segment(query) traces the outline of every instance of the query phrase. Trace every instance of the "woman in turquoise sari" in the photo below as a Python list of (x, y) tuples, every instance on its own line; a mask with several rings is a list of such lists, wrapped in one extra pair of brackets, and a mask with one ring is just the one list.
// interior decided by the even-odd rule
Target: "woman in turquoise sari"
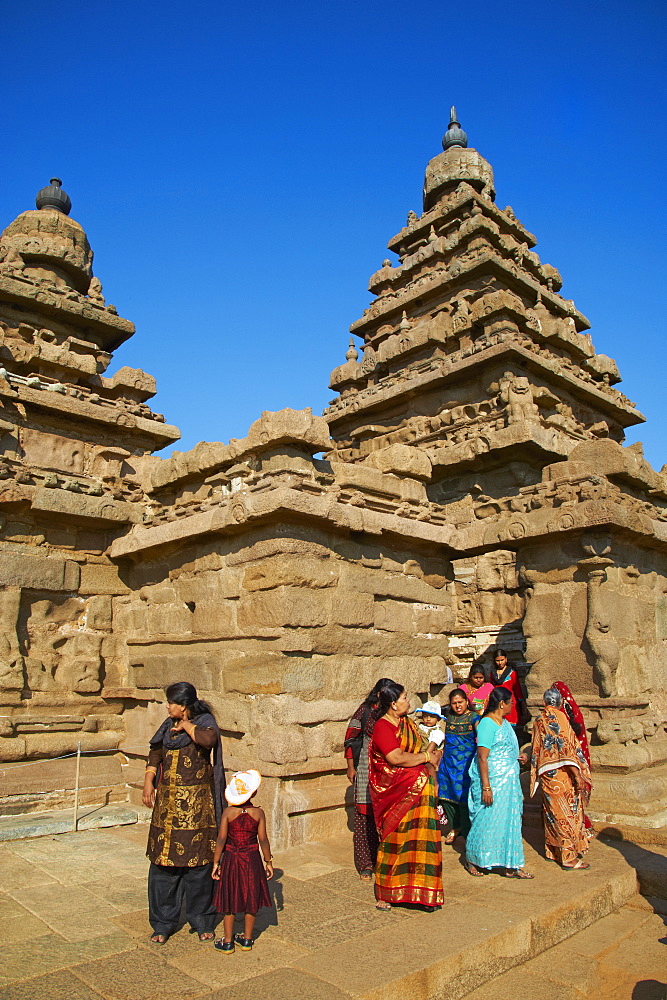
[(476, 727), (481, 716), (470, 710), (465, 691), (457, 687), (449, 693), (449, 707), (445, 712), (446, 725), (444, 751), (438, 770), (439, 802), (447, 818), (450, 829), (445, 839), (445, 844), (451, 844), (460, 833), (465, 839), (469, 831), (468, 796), (470, 784), (469, 769), (477, 751)]
[(471, 782), (468, 802), (471, 826), (466, 843), (466, 869), (472, 876), (486, 875), (486, 870), (498, 868), (505, 877), (526, 879), (535, 877), (523, 870), (524, 858), (522, 834), (523, 795), (519, 778), (519, 764), (528, 762), (526, 755), (520, 755), (514, 728), (504, 719), (513, 709), (512, 693), (504, 687), (498, 687), (491, 693), (484, 715), (477, 728), (478, 751), (470, 767)]

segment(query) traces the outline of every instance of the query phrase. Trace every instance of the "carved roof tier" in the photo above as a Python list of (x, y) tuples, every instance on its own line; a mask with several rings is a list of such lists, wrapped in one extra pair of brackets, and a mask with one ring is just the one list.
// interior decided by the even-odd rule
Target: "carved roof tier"
[[(335, 442), (334, 453), (343, 461), (363, 461), (372, 451), (403, 441), (425, 448), (442, 448), (451, 462), (477, 434), (486, 442), (481, 450), (488, 455), (511, 440), (532, 441), (548, 460), (548, 454), (565, 456), (578, 441), (606, 437), (621, 441), (624, 429), (645, 419), (628, 399), (612, 386), (621, 379), (614, 360), (594, 350), (587, 318), (558, 293), (563, 281), (556, 267), (542, 262), (534, 249), (536, 238), (518, 221), (510, 205), (501, 211), (495, 204), (493, 170), (480, 154), (464, 145), (462, 130), (453, 118), (454, 127), (443, 151), (426, 166), (424, 215), (409, 214), (407, 224), (388, 244), (400, 258), (394, 266), (388, 259), (370, 278), (369, 289), (376, 298), (349, 330), (363, 339), (363, 356), (348, 350), (346, 361), (332, 372), (330, 386), (341, 394), (326, 410)], [(471, 413), (464, 417), (457, 413), (466, 402)], [(485, 379), (498, 385), (493, 390), (486, 387)], [(516, 425), (518, 421), (527, 424), (520, 434)]]

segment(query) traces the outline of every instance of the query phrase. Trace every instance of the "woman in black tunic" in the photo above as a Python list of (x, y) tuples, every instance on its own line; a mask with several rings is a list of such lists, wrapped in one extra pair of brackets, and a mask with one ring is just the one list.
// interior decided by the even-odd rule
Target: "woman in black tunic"
[(151, 862), (148, 882), (149, 918), (153, 931), (151, 942), (162, 945), (178, 926), (182, 900), (185, 894), (187, 919), (202, 941), (212, 940), (215, 914), (212, 904), (212, 860), (222, 808), (224, 777), (219, 729), (207, 704), (198, 700), (195, 687), (187, 682), (179, 682), (166, 688), (168, 716), (152, 738), (144, 782), (143, 803), (153, 809), (148, 841), (147, 854)]

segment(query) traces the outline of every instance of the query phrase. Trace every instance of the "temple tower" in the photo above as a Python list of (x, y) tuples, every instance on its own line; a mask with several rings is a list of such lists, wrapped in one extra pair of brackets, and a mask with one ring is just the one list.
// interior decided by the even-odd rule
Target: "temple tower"
[(360, 355), (352, 340), (343, 365), (333, 371), (330, 385), (338, 394), (326, 411), (332, 436), (331, 461), (368, 465), (401, 475), (420, 475), (451, 552), (458, 620), (449, 637), (451, 665), (460, 676), (475, 656), (488, 657), (495, 642), (523, 664), (536, 708), (541, 691), (557, 678), (568, 681), (588, 710), (597, 775), (597, 815), (657, 826), (667, 820), (667, 784), (664, 687), (667, 674), (666, 577), (667, 478), (645, 462), (640, 444), (622, 448), (625, 429), (645, 419), (616, 386), (621, 379), (615, 361), (594, 349), (587, 318), (560, 292), (562, 280), (556, 268), (539, 260), (535, 237), (520, 223), (511, 207), (497, 208), (492, 167), (469, 143), (453, 107), (442, 150), (426, 167), (422, 215), (409, 212), (406, 225), (387, 244), (398, 260), (385, 259), (368, 284), (374, 300), (349, 330), (362, 340)]
[[(93, 255), (83, 228), (69, 216), (71, 201), (56, 177), (36, 195), (36, 210), (23, 212), (0, 236), (0, 714), (0, 759), (51, 758), (76, 748), (78, 740), (88, 749), (116, 747), (121, 737), (123, 703), (112, 695), (119, 686), (117, 650), (112, 634), (112, 596), (127, 591), (106, 551), (113, 538), (144, 517), (145, 495), (133, 472), (142, 458), (181, 436), (146, 404), (155, 393), (155, 379), (138, 369), (122, 368), (109, 378), (104, 375), (114, 350), (134, 333), (134, 326), (105, 301), (100, 281), (92, 272)], [(29, 788), (16, 786), (13, 774), (4, 782), (2, 794), (11, 812), (17, 799), (22, 810), (56, 805), (70, 796), (64, 762), (41, 766)], [(127, 794), (116, 787), (122, 780), (119, 759), (87, 763), (83, 803)]]

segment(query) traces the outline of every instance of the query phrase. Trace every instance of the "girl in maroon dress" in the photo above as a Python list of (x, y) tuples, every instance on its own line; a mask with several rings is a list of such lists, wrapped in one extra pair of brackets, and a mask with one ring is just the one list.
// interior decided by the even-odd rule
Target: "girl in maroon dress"
[[(215, 909), (223, 915), (224, 938), (215, 941), (214, 946), (225, 954), (233, 954), (236, 944), (241, 950), (248, 951), (252, 948), (256, 914), (259, 908), (272, 906), (266, 880), (273, 877), (272, 857), (266, 830), (265, 811), (250, 804), (261, 782), (261, 775), (255, 770), (234, 773), (224, 792), (229, 805), (223, 811), (214, 853), (212, 878), (217, 881), (213, 898)], [(236, 913), (244, 913), (244, 934), (233, 935), (234, 922)], [(261, 848), (264, 864), (260, 857)]]

